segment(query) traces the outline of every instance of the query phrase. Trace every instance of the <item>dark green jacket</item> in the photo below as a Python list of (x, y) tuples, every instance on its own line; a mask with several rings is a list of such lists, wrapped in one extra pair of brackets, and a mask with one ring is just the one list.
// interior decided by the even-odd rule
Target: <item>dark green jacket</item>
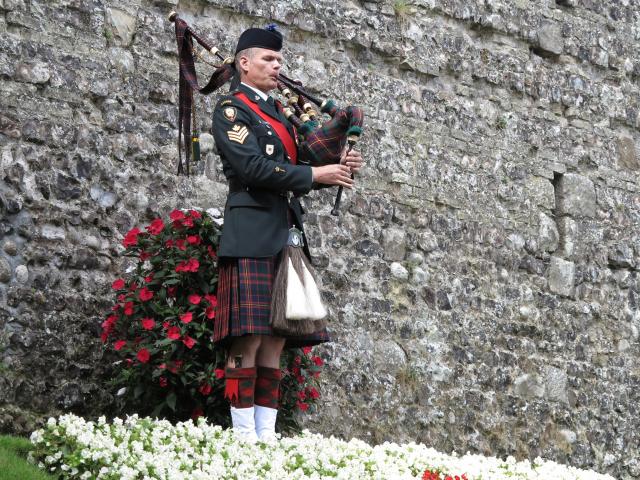
[[(271, 126), (232, 93), (221, 98), (214, 109), (212, 131), (222, 163), (224, 173), (230, 183), (230, 189), (225, 207), (223, 229), (218, 252), (219, 257), (250, 257), (255, 258), (273, 256), (283, 248), (288, 238), (287, 206), (290, 202), (297, 223), (301, 228), (303, 210), (297, 198), (290, 198), (289, 192), (297, 196), (308, 193), (313, 187), (311, 166), (300, 159), (296, 166), (290, 163), (284, 146)], [(264, 101), (252, 90), (241, 84), (237, 89), (243, 92), (267, 114), (284, 123), (293, 135), (293, 127), (275, 107)], [(307, 246), (304, 251), (309, 255)]]

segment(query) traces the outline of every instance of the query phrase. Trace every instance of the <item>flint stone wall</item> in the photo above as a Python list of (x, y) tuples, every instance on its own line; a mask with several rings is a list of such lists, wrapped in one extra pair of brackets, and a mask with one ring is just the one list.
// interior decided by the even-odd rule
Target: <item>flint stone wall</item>
[[(323, 380), (323, 409), (303, 422), (312, 430), (376, 442), (417, 440), (442, 450), (533, 458), (538, 455), (626, 478), (640, 478), (639, 440), (640, 218), (639, 146), (640, 106), (640, 5), (636, 0), (464, 1), (214, 1), (0, 0), (0, 213), (0, 426), (3, 431), (29, 432), (46, 416), (69, 410), (92, 416), (108, 410), (112, 397), (103, 380), (110, 357), (102, 354), (97, 330), (112, 299), (109, 284), (124, 268), (120, 241), (126, 231), (176, 207), (223, 207), (226, 187), (210, 136), (202, 135), (204, 158), (193, 177), (176, 177), (177, 62), (175, 40), (165, 15), (174, 7), (222, 51), (231, 51), (241, 30), (275, 21), (287, 35), (286, 68), (312, 89), (366, 108), (366, 129), (361, 148), (368, 163), (337, 220), (329, 214), (334, 191), (315, 192), (307, 198), (309, 234), (331, 311), (334, 342), (318, 349), (329, 366)], [(215, 97), (198, 98), (199, 122), (207, 128)]]

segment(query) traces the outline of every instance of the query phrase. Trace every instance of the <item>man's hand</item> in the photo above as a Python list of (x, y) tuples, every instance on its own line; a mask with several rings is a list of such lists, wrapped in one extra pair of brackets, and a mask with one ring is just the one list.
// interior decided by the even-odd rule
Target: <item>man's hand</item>
[(350, 168), (352, 173), (357, 173), (364, 164), (362, 156), (360, 152), (352, 149), (347, 155), (347, 149), (346, 145), (340, 160), (340, 164), (345, 165)]
[(330, 185), (340, 185), (347, 188), (352, 188), (354, 182), (351, 176), (351, 171), (347, 165), (331, 164), (319, 167), (312, 167), (313, 181), (319, 183)]

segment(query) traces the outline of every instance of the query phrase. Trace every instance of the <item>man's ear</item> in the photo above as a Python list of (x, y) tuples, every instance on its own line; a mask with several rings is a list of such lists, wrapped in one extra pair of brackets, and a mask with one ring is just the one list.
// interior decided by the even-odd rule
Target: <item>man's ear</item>
[(242, 73), (246, 73), (248, 70), (249, 59), (248, 57), (243, 55), (239, 59), (239, 65), (242, 72)]

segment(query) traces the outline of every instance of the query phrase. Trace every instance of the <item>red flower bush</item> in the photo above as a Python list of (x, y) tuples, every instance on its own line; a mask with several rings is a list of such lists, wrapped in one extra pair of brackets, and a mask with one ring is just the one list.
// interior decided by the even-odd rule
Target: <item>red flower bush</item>
[[(192, 210), (173, 210), (167, 222), (158, 217), (143, 229), (133, 228), (124, 236), (125, 255), (134, 260), (134, 270), (127, 276), (117, 279), (110, 285), (117, 299), (102, 324), (101, 340), (120, 357), (112, 383), (116, 390), (126, 392), (119, 398), (122, 409), (143, 415), (162, 416), (178, 421), (205, 415), (214, 422), (224, 425), (229, 423), (228, 402), (223, 399), (225, 352), (214, 347), (212, 339), (217, 303), (217, 249), (221, 227), (207, 214)], [(320, 394), (316, 388), (323, 361), (308, 348), (287, 350), (282, 358), (283, 380), (281, 387), (281, 413), (278, 417), (281, 430), (299, 429), (294, 411), (315, 411)]]

